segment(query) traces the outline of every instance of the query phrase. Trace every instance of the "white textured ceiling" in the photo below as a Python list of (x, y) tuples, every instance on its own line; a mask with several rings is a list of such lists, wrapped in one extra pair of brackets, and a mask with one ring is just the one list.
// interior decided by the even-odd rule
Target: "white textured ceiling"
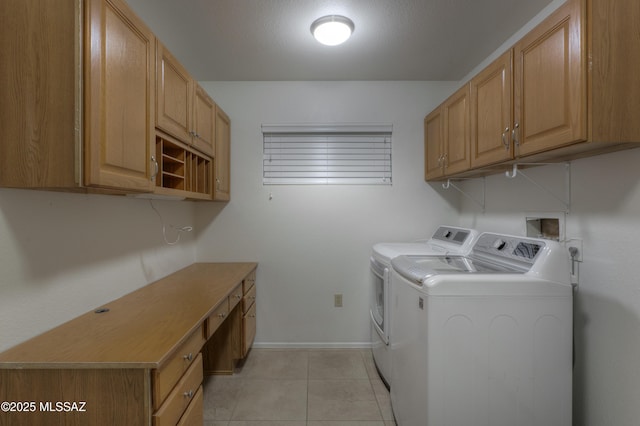
[[(550, 0), (209, 0), (127, 0), (130, 5), (198, 81), (329, 80), (459, 80), (546, 6)], [(336, 47), (322, 46), (310, 34), (310, 25), (315, 19), (328, 14), (348, 15), (355, 23), (354, 35), (344, 44)]]

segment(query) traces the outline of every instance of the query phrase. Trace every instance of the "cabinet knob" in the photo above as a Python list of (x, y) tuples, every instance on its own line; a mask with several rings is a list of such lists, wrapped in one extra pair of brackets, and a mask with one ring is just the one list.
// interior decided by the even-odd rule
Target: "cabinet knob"
[(223, 313), (218, 314), (218, 317), (223, 318), (226, 316), (226, 313), (223, 312)]
[(184, 397), (190, 399), (192, 398), (194, 394), (193, 390), (189, 390), (189, 391), (183, 393)]
[(193, 355), (194, 354), (190, 353), (183, 356), (183, 358), (184, 360), (189, 361), (189, 362), (193, 360)]
[(242, 296), (237, 294), (237, 295), (234, 296), (238, 299), (241, 299)]

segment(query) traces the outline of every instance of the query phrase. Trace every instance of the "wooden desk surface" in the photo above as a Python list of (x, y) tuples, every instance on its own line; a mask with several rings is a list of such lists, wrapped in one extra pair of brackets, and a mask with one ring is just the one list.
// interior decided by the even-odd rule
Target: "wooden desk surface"
[(158, 368), (163, 362), (209, 315), (253, 269), (257, 267), (257, 263), (196, 263), (102, 306), (110, 311), (102, 313), (89, 312), (14, 347), (0, 354), (0, 369), (35, 368)]

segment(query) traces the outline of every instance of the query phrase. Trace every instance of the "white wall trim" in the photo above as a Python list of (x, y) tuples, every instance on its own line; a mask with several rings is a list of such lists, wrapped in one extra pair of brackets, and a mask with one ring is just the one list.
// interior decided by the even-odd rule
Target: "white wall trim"
[(253, 348), (266, 349), (367, 349), (371, 348), (371, 342), (254, 342)]

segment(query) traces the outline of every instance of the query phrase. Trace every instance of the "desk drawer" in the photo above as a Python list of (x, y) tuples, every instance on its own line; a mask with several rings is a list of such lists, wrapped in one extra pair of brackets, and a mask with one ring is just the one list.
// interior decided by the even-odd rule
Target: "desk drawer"
[(256, 271), (255, 269), (250, 273), (249, 273), (245, 279), (243, 281), (243, 293), (246, 294), (248, 290), (254, 286), (256, 281)]
[(256, 299), (256, 287), (255, 285), (244, 295), (243, 302), (243, 313), (246, 313), (249, 309), (254, 303)]
[(227, 317), (229, 313), (229, 302), (226, 298), (213, 312), (208, 319), (207, 336), (207, 340), (211, 337), (222, 323)]
[(202, 355), (198, 354), (196, 358), (182, 378), (178, 382), (165, 401), (159, 409), (153, 414), (153, 422), (154, 426), (175, 426), (178, 421), (183, 415), (192, 402), (197, 398), (202, 396), (198, 392), (202, 384), (203, 378)]
[(177, 426), (191, 426), (196, 425), (200, 426), (204, 423), (203, 400), (203, 389), (201, 385), (178, 423)]
[(159, 369), (153, 370), (152, 376), (153, 382), (153, 408), (157, 410), (168, 395), (185, 372), (192, 364), (205, 342), (203, 328), (201, 325), (193, 333), (171, 357)]
[(253, 343), (256, 333), (256, 304), (254, 303), (249, 309), (247, 313), (243, 317), (243, 324), (242, 331), (243, 329), (242, 352), (242, 358), (246, 357), (247, 354)]
[(233, 310), (236, 305), (242, 300), (243, 296), (243, 289), (241, 284), (239, 284), (232, 292), (229, 297), (229, 312)]

